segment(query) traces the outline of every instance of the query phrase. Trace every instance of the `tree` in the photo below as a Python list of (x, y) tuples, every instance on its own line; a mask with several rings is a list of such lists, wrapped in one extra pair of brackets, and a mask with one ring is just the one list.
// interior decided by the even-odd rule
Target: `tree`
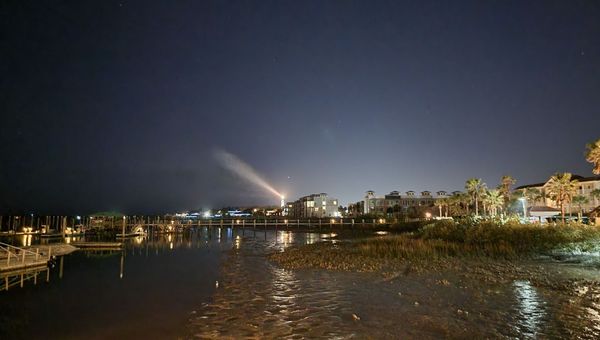
[(490, 190), (486, 192), (486, 194), (484, 200), (483, 200), (489, 209), (491, 217), (492, 216), (496, 216), (498, 207), (501, 207), (504, 203), (504, 197), (500, 190)]
[(481, 195), (485, 192), (486, 184), (481, 181), (483, 180), (476, 178), (471, 178), (466, 181), (465, 188), (468, 194), (470, 195), (471, 199), (475, 204), (475, 215), (478, 216), (479, 214), (478, 203)]
[(504, 205), (507, 206), (510, 200), (511, 188), (511, 186), (515, 184), (516, 180), (512, 177), (509, 175), (504, 175), (506, 176), (502, 176), (499, 188), (500, 192), (504, 199)]
[(586, 160), (591, 163), (594, 166), (593, 171), (594, 174), (600, 174), (600, 139), (599, 139), (595, 141), (595, 142), (587, 144)]
[(526, 198), (530, 206), (533, 206), (545, 196), (543, 194), (539, 189), (535, 188), (523, 188), (516, 192), (518, 197), (522, 197)]
[(564, 208), (566, 203), (570, 203), (577, 190), (578, 184), (578, 180), (572, 180), (572, 173), (557, 173), (550, 178), (547, 184), (547, 191), (549, 194), (551, 199), (555, 201), (559, 204), (561, 211), (561, 215), (563, 223), (565, 219), (565, 212)]
[(579, 221), (581, 221), (583, 212), (583, 205), (589, 203), (589, 199), (586, 197), (582, 195), (577, 195), (572, 198), (572, 202), (578, 206), (579, 208), (578, 217)]

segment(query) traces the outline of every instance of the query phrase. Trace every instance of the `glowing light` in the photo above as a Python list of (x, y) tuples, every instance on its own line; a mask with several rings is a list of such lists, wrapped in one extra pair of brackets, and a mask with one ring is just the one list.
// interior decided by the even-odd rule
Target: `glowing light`
[(276, 190), (269, 184), (249, 165), (234, 155), (224, 150), (214, 150), (214, 156), (223, 167), (243, 179), (262, 188), (271, 193), (283, 199), (283, 195)]
[(426, 212), (425, 215), (425, 217), (428, 219), (432, 217), (430, 216), (432, 216), (430, 212)]

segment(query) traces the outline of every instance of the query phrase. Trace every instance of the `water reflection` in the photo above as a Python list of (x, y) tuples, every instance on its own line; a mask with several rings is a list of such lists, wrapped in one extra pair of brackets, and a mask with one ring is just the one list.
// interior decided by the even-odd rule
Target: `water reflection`
[(543, 325), (543, 321), (546, 314), (544, 301), (529, 281), (514, 281), (513, 285), (519, 308), (518, 311), (517, 326), (521, 334), (528, 336), (535, 337)]
[[(149, 232), (147, 236), (124, 239), (124, 248), (113, 248), (81, 249), (69, 255), (59, 257), (49, 266), (10, 274), (0, 272), (0, 339), (23, 338), (91, 338), (117, 338), (179, 338), (186, 325), (187, 315), (204, 301), (208, 301), (215, 287), (219, 265), (225, 250), (233, 248), (235, 239), (228, 239), (226, 234), (222, 234), (221, 246), (216, 242), (217, 234), (215, 229), (199, 229), (190, 232), (166, 234)], [(61, 238), (24, 238), (20, 235), (9, 240), (19, 245), (34, 243), (57, 244), (65, 241)], [(114, 242), (114, 238), (102, 239), (102, 234), (82, 240), (96, 242), (103, 241)], [(78, 321), (66, 327), (58, 320), (71, 320), (75, 315)], [(237, 242), (240, 246), (243, 238), (237, 237)], [(129, 272), (125, 276), (125, 266)]]
[(21, 237), (21, 246), (25, 247), (33, 245), (32, 244), (33, 234), (23, 234)]

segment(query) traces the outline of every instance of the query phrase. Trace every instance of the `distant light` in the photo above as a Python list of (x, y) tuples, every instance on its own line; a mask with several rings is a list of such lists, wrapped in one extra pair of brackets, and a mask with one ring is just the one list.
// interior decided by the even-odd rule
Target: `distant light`
[(206, 211), (208, 212), (204, 212), (203, 216), (206, 218), (209, 218), (210, 216), (210, 211)]
[(430, 212), (426, 212), (425, 216), (427, 217), (425, 218), (431, 218), (431, 216), (432, 216)]

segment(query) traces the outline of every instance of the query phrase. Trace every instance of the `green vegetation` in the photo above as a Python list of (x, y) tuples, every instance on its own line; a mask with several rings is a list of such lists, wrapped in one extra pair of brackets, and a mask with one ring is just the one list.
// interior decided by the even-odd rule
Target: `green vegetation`
[(470, 260), (517, 260), (557, 250), (563, 250), (572, 247), (579, 250), (597, 251), (600, 246), (600, 228), (579, 224), (549, 225), (521, 224), (517, 222), (510, 222), (503, 224), (493, 221), (470, 222), (438, 221), (417, 228), (414, 232), (335, 243), (323, 243), (290, 248), (285, 252), (271, 255), (273, 259), (288, 268), (315, 267), (346, 270), (371, 271), (401, 265), (410, 265), (418, 268), (446, 266), (457, 261)]
[(561, 216), (564, 223), (565, 217), (565, 205), (571, 202), (573, 197), (577, 193), (577, 188), (579, 184), (577, 180), (572, 180), (572, 173), (557, 173), (548, 180), (547, 187), (548, 185), (547, 191), (551, 199), (555, 201), (559, 204), (561, 211)]
[(593, 171), (594, 174), (600, 174), (600, 139), (588, 144), (586, 147), (587, 148), (586, 155), (586, 160), (591, 163), (594, 166)]
[(441, 221), (424, 226), (417, 232), (410, 235), (404, 234), (381, 238), (373, 238), (357, 242), (354, 246), (357, 252), (364, 256), (380, 258), (419, 259), (428, 259), (444, 257), (487, 257), (509, 259), (547, 252), (575, 245), (585, 248), (596, 246), (600, 241), (600, 228), (577, 224), (557, 225), (548, 225), (520, 224), (513, 221), (503, 225), (488, 221), (472, 224), (461, 224), (450, 221)]

